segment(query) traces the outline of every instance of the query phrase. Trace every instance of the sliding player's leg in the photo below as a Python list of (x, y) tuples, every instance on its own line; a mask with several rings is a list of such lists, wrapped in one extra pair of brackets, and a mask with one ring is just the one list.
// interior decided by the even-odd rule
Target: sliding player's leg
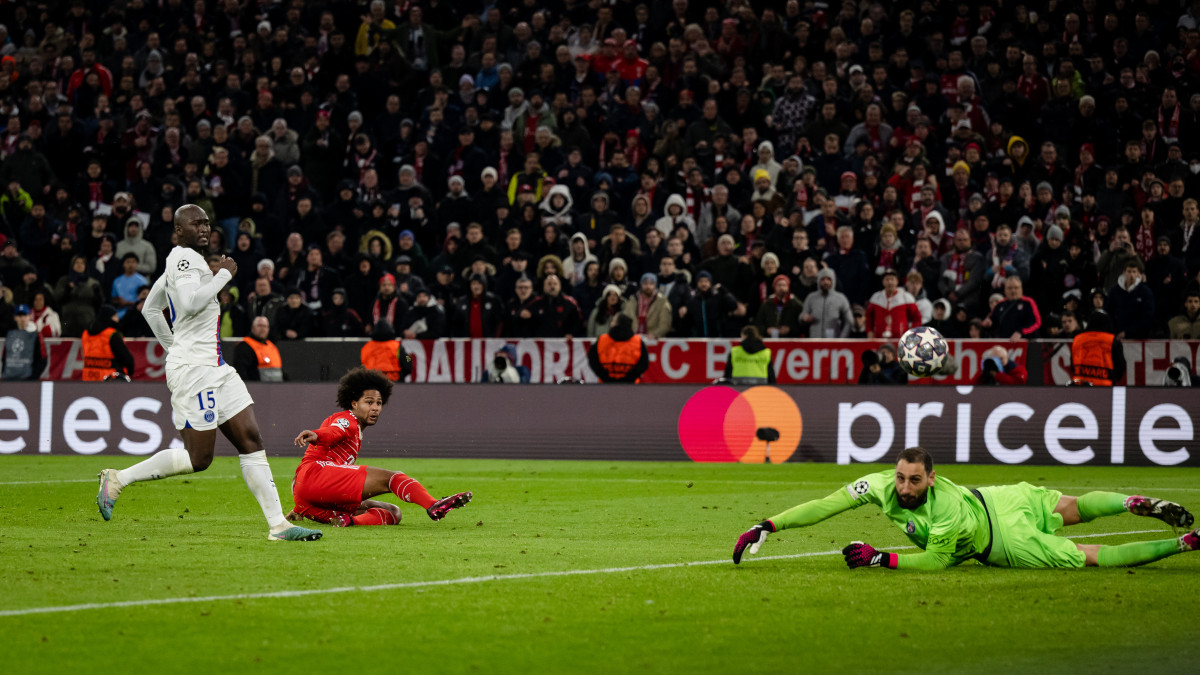
[(270, 540), (311, 541), (319, 539), (322, 534), (318, 531), (293, 525), (284, 517), (278, 494), (262, 442), (252, 405), (246, 405), (219, 426), (221, 431), (238, 451), (243, 477), (248, 487), (257, 500), (268, 523)]
[(1084, 494), (1078, 497), (1061, 496), (1054, 511), (1062, 517), (1064, 525), (1072, 525), (1102, 517), (1122, 514), (1127, 512), (1135, 515), (1156, 518), (1173, 527), (1188, 528), (1194, 523), (1194, 517), (1183, 506), (1170, 501), (1137, 495), (1131, 496), (1110, 492), (1095, 491)]
[(440, 520), (451, 510), (465, 506), (472, 498), (473, 494), (469, 492), (458, 493), (438, 500), (434, 499), (418, 481), (401, 472), (394, 472), (375, 467), (367, 466), (366, 471), (366, 479), (363, 487), (362, 498), (367, 499), (378, 495), (390, 493), (395, 495), (403, 501), (417, 504), (425, 508), (428, 515), (435, 521)]
[(158, 452), (145, 460), (122, 470), (104, 469), (99, 474), (100, 484), (96, 502), (104, 520), (111, 520), (114, 504), (124, 488), (136, 482), (162, 479), (167, 477), (203, 471), (211, 465), (214, 453), (216, 433), (215, 428), (204, 430), (186, 427), (180, 429), (185, 448), (169, 448)]
[(352, 518), (353, 525), (358, 526), (385, 525), (395, 525), (399, 523), (402, 517), (400, 508), (396, 505), (391, 503), (373, 500), (364, 500), (361, 504), (359, 509)]

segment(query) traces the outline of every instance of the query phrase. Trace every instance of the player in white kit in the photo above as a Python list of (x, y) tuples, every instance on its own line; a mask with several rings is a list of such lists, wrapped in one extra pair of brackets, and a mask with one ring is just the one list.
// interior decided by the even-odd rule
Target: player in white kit
[[(239, 452), (243, 476), (268, 521), (270, 540), (309, 541), (321, 538), (321, 531), (295, 526), (285, 519), (263, 446), (250, 395), (235, 369), (223, 360), (219, 335), (220, 309), (216, 294), (236, 275), (237, 264), (224, 256), (215, 276), (199, 251), (208, 245), (211, 224), (205, 212), (197, 205), (187, 204), (176, 210), (174, 218), (177, 245), (168, 256), (164, 275), (155, 281), (142, 311), (157, 338), (167, 352), (166, 373), (175, 424), (184, 441), (185, 449), (166, 449), (124, 470), (104, 469), (99, 475), (100, 483), (97, 504), (105, 521), (111, 519), (113, 507), (122, 490), (131, 483), (206, 470), (213, 459), (218, 428)], [(170, 324), (163, 315), (164, 309), (170, 314)]]

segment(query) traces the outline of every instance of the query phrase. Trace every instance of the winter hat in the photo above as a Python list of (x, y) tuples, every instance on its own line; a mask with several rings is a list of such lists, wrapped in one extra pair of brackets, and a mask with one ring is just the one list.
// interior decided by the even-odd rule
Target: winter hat
[(491, 167), (486, 167), (481, 173), (481, 179), (486, 177), (490, 174), (494, 180), (498, 180), (498, 173), (496, 169)]
[(1064, 205), (1060, 205), (1055, 212), (1055, 217), (1063, 216), (1070, 217), (1071, 213), (1069, 207)]
[(626, 262), (621, 258), (617, 257), (612, 259), (609, 263), (608, 270), (610, 274), (616, 267), (620, 267), (628, 271), (628, 266)]
[(1048, 227), (1045, 236), (1046, 240), (1057, 240), (1061, 242), (1064, 238), (1062, 229), (1056, 225)]
[(698, 273), (697, 277), (697, 281), (701, 279), (707, 279), (712, 282), (713, 278), (712, 275), (708, 270), (703, 270)]
[(391, 274), (385, 274), (380, 277), (379, 282), (380, 286), (385, 281), (389, 281), (394, 285), (396, 281), (395, 277)]
[(767, 252), (769, 253), (764, 254), (761, 261), (764, 265), (768, 260), (773, 260), (778, 265), (780, 262), (777, 255), (771, 252)]
[(640, 283), (644, 283), (647, 281), (654, 283), (657, 287), (657, 275), (651, 272), (645, 272), (640, 279)]
[(613, 284), (609, 284), (604, 287), (601, 297), (606, 298), (609, 293), (616, 293), (620, 298), (621, 294), (621, 291), (619, 287)]
[(773, 290), (780, 280), (783, 280), (787, 285), (790, 291), (790, 279), (786, 275), (782, 274), (778, 274), (773, 278), (772, 283), (772, 288)]
[(952, 168), (952, 171), (955, 172), (959, 171), (960, 169), (966, 172), (969, 177), (971, 172), (970, 167), (965, 161), (960, 160), (955, 163)]
[(823, 268), (818, 272), (817, 276), (818, 280), (821, 280), (827, 278), (836, 283), (836, 275), (834, 271), (830, 268)]
[(764, 169), (757, 169), (754, 174), (754, 181), (757, 182), (758, 180), (765, 179), (769, 180), (770, 178), (769, 173)]
[(1053, 186), (1047, 181), (1042, 181), (1037, 185), (1036, 190), (1038, 191), (1045, 190), (1053, 192)]

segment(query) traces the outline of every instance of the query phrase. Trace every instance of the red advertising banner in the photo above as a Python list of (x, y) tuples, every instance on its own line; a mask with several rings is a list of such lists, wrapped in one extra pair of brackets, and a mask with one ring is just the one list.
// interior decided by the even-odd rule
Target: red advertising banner
[[(518, 364), (529, 368), (533, 383), (554, 383), (566, 378), (592, 383), (598, 381), (587, 362), (587, 351), (594, 341), (590, 339), (484, 339), (450, 339), (433, 341), (404, 340), (403, 345), (414, 358), (413, 382), (459, 383), (480, 381), (498, 349), (510, 344), (516, 348)], [(863, 353), (884, 344), (879, 340), (768, 340), (778, 384), (851, 384), (857, 382)], [(642, 381), (648, 383), (709, 383), (722, 377), (730, 348), (738, 343), (732, 340), (651, 340), (647, 340), (650, 366)], [(1010, 356), (1024, 365), (1027, 343), (983, 340), (949, 340), (950, 356), (958, 363), (958, 371), (950, 376), (911, 381), (924, 384), (971, 384), (979, 374), (982, 354), (997, 343), (1009, 348)], [(83, 365), (80, 341), (71, 339), (46, 340), (50, 361), (43, 380), (80, 380)], [(154, 339), (127, 339), (127, 343), (135, 361), (135, 380), (164, 380), (165, 352)], [(361, 341), (337, 342), (322, 342), (322, 349), (348, 350), (357, 355)], [(232, 348), (226, 343), (226, 354), (232, 354)]]
[[(596, 382), (585, 357), (593, 339), (555, 340), (451, 339), (435, 341), (403, 341), (406, 348), (415, 358), (414, 382), (479, 382), (497, 350), (508, 343), (516, 347), (519, 364), (529, 367), (533, 383), (552, 383), (564, 378)], [(876, 340), (767, 340), (779, 384), (849, 384), (858, 381), (862, 354), (883, 344)], [(647, 340), (651, 365), (642, 381), (649, 383), (709, 383), (721, 377), (733, 340), (664, 340)], [(1070, 381), (1070, 343), (1065, 341), (1017, 342), (963, 339), (947, 341), (959, 371), (950, 376), (911, 381), (915, 384), (965, 385), (973, 383), (979, 374), (982, 353), (996, 344), (1007, 346), (1013, 359), (1023, 364), (1033, 344), (1042, 350), (1043, 383), (1063, 386)], [(1186, 357), (1193, 367), (1200, 361), (1200, 340), (1151, 340), (1123, 342), (1129, 373), (1124, 384), (1132, 386), (1161, 386), (1168, 368), (1176, 358)], [(48, 339), (49, 363), (42, 380), (80, 380), (83, 362), (79, 340)], [(128, 339), (138, 380), (164, 380), (165, 351), (153, 339)], [(340, 364), (356, 361), (363, 342), (331, 340), (281, 344), (286, 365), (293, 349), (309, 349)], [(233, 343), (225, 342), (225, 354), (233, 355)]]
[[(1194, 375), (1200, 354), (1200, 340), (1144, 340), (1140, 341), (1121, 341), (1127, 366), (1126, 379), (1117, 383), (1132, 386), (1163, 386), (1167, 370), (1175, 359), (1182, 357), (1188, 360), (1190, 373)], [(1067, 341), (1042, 342), (1044, 380), (1045, 384), (1064, 385), (1071, 381), (1071, 343)]]
[[(79, 380), (82, 376), (83, 363), (82, 342), (77, 339), (55, 338), (45, 340), (49, 358), (47, 368), (41, 379), (45, 380)], [(164, 369), (166, 354), (160, 344), (154, 339), (131, 339), (125, 341), (135, 361), (135, 380), (162, 380), (166, 378)]]
[[(453, 382), (480, 381), (494, 354), (506, 344), (515, 345), (518, 364), (529, 368), (531, 382), (553, 383), (565, 378), (593, 382), (598, 381), (587, 363), (587, 352), (593, 341), (589, 339), (553, 340), (484, 340), (451, 339), (436, 341), (404, 341), (405, 348), (414, 358), (413, 382)], [(876, 349), (884, 342), (877, 340), (768, 340), (778, 384), (856, 384), (861, 368), (861, 357), (864, 352)], [(646, 383), (709, 383), (723, 376), (730, 348), (738, 343), (732, 340), (664, 340), (646, 340), (649, 353), (649, 369), (641, 380)], [(1010, 357), (1024, 365), (1027, 343), (984, 340), (949, 340), (950, 354), (959, 366), (955, 375), (912, 381), (918, 383), (958, 385), (972, 383), (979, 376), (982, 353), (998, 344), (1009, 348)]]

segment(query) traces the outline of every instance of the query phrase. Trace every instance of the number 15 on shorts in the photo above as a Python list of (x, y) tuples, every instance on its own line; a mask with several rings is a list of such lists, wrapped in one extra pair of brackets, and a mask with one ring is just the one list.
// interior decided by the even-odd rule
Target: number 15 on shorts
[(206, 422), (212, 422), (216, 414), (215, 410), (216, 406), (214, 390), (210, 390), (198, 392), (197, 397), (199, 409), (204, 412), (204, 418)]

